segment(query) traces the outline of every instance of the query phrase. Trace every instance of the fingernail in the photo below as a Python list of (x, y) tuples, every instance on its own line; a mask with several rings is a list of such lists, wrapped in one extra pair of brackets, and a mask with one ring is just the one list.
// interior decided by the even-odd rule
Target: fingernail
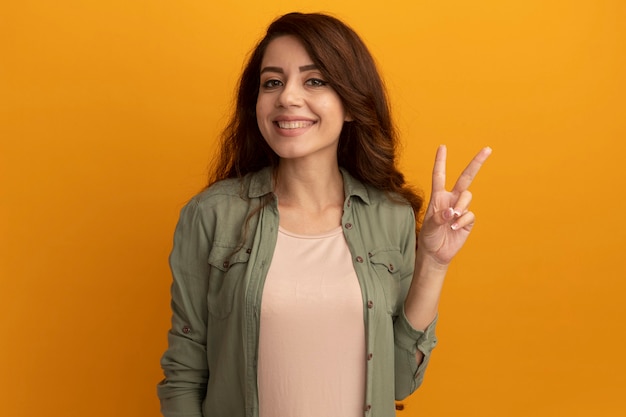
[(456, 210), (454, 210), (453, 213), (455, 217), (460, 217), (462, 213), (460, 211)]
[(449, 220), (449, 219), (453, 218), (454, 214), (454, 209), (452, 208), (448, 208), (445, 212), (444, 210), (443, 216), (445, 220)]
[(457, 223), (455, 223), (450, 226), (452, 230), (456, 231), (459, 227), (459, 224)]

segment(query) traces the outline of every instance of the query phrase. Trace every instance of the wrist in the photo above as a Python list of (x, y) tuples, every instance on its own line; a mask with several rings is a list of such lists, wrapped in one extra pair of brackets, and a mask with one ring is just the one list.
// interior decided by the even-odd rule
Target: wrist
[(448, 268), (448, 264), (439, 262), (436, 258), (430, 256), (422, 250), (418, 249), (416, 253), (415, 268), (413, 278), (405, 302), (405, 312), (408, 319), (412, 326), (417, 329), (424, 329), (433, 320), (437, 313), (439, 300), (441, 293), (445, 276)]
[(438, 259), (435, 255), (428, 253), (419, 246), (416, 252), (416, 256), (415, 265), (416, 271), (423, 271), (441, 272), (446, 273), (449, 266), (449, 262), (443, 262)]

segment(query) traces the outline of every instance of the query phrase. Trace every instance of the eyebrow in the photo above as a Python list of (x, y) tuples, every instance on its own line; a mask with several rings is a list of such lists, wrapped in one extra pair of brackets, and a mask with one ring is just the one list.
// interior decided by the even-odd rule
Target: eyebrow
[[(279, 73), (283, 74), (284, 72), (283, 68), (279, 67), (269, 66), (263, 68), (260, 72), (260, 74), (262, 74), (266, 72), (272, 72)], [(317, 65), (313, 64), (308, 64), (310, 65), (300, 66), (299, 68), (300, 72), (303, 72), (318, 69)]]

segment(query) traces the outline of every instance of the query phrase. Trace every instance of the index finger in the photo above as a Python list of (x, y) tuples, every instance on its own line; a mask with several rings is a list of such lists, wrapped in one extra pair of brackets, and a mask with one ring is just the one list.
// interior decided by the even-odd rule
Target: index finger
[(482, 166), (492, 152), (492, 149), (489, 147), (485, 147), (475, 155), (468, 165), (463, 171), (457, 180), (452, 191), (455, 193), (460, 193), (467, 190)]
[(435, 161), (432, 174), (432, 192), (441, 191), (445, 190), (446, 174), (446, 160), (447, 150), (445, 145), (440, 145), (437, 150)]

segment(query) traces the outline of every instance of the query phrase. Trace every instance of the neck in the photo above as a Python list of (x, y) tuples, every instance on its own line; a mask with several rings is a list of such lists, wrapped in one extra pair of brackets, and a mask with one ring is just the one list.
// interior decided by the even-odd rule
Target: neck
[(279, 200), (279, 204), (287, 206), (298, 206), (321, 210), (331, 205), (342, 205), (344, 198), (343, 178), (337, 164), (330, 164), (326, 167), (297, 165), (286, 161), (281, 161), (276, 171), (276, 182), (275, 193)]

